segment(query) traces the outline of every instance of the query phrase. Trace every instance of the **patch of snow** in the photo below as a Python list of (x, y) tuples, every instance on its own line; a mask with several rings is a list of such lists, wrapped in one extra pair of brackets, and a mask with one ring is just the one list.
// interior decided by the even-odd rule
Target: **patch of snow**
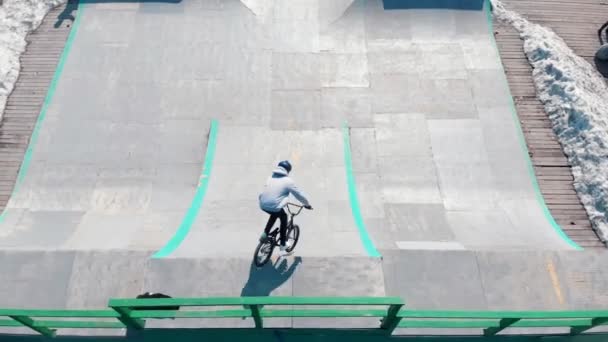
[(36, 29), (40, 24), (47, 13), (53, 8), (67, 1), (68, 0), (3, 0), (0, 9), (0, 120), (1, 122), (7, 99), (13, 89), (18, 77), (20, 69), (20, 56), (25, 50), (27, 44), (25, 39), (28, 33)]
[(533, 75), (538, 97), (542, 102), (572, 168), (575, 188), (591, 220), (592, 225), (604, 243), (608, 240), (608, 87), (603, 78), (594, 67), (585, 60), (574, 53), (560, 37), (550, 29), (530, 22), (514, 11), (506, 9), (500, 0), (491, 0), (494, 14), (500, 20), (511, 24), (519, 33), (524, 42), (524, 50), (529, 62), (533, 67)]

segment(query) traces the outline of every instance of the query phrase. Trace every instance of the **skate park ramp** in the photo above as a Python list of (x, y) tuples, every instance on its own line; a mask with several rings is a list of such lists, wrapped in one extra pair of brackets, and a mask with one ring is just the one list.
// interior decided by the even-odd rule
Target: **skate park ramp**
[[(1, 305), (9, 307), (62, 308), (102, 308), (110, 297), (133, 297), (146, 291), (167, 293), (174, 297), (232, 296), (401, 296), (411, 308), (448, 310), (601, 308), (606, 302), (605, 254), (562, 252), (575, 248), (552, 222), (538, 195), (485, 12), (436, 10), (384, 10), (381, 1), (245, 1), (117, 2), (92, 0), (81, 3), (73, 42), (24, 172), (0, 224), (0, 270), (5, 280), (0, 286)], [(277, 161), (290, 158), (294, 166), (293, 177), (315, 207), (295, 218), (303, 232), (293, 257), (276, 259), (261, 269), (252, 265), (252, 254), (267, 217), (257, 207), (257, 197)], [(269, 322), (271, 327), (321, 327), (318, 319), (287, 318)], [(252, 327), (252, 321), (187, 321), (187, 327)], [(359, 328), (378, 321), (330, 320), (331, 327)], [(150, 327), (184, 327), (182, 322), (160, 319)]]
[[(85, 1), (79, 10), (80, 24), (35, 143), (0, 225), (0, 247), (10, 249), (128, 250), (163, 251), (162, 257), (250, 256), (267, 217), (257, 207), (257, 196), (275, 164), (283, 158), (294, 161), (294, 177), (316, 208), (296, 218), (303, 231), (297, 254), (304, 256), (366, 256), (374, 249), (575, 249), (552, 221), (537, 192), (499, 58), (490, 35), (486, 14), (479, 11), (425, 10), (385, 10), (381, 1), (185, 1), (177, 2), (139, 2)], [(211, 121), (215, 119), (219, 125), (212, 135)], [(365, 246), (368, 237), (374, 247)]]

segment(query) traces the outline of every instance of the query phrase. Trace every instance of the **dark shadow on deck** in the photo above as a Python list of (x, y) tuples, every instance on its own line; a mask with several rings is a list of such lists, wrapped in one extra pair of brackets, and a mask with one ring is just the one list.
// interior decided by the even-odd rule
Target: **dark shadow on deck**
[(241, 296), (269, 296), (273, 290), (277, 288), (290, 279), (297, 267), (303, 260), (299, 257), (295, 257), (291, 265), (286, 258), (279, 258), (274, 264), (270, 263), (266, 264), (264, 267), (258, 268), (255, 265), (253, 261), (251, 262), (249, 276), (248, 280), (242, 289)]

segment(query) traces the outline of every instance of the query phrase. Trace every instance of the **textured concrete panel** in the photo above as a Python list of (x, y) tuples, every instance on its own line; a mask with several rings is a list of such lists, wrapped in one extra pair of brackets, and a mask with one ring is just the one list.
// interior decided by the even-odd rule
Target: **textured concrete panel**
[(436, 168), (431, 158), (425, 157), (416, 158), (410, 157), (381, 157), (378, 165), (382, 183), (382, 191), (385, 201), (389, 203), (443, 203), (439, 185)]
[(273, 91), (272, 100), (272, 107), (271, 128), (278, 130), (308, 130), (320, 128), (320, 93), (318, 90), (304, 91), (299, 90), (289, 91), (278, 91)]
[[(517, 245), (524, 246), (520, 236), (521, 232), (515, 229), (505, 213), (501, 210), (489, 211), (477, 210), (479, 211), (448, 211), (446, 215), (456, 239), (469, 249), (476, 250), (483, 250), (510, 249)], [(489, 241), (494, 241), (491, 245), (486, 244)]]
[(273, 53), (272, 60), (273, 89), (297, 89), (301, 90), (306, 89), (318, 89), (321, 85), (320, 62), (320, 55), (311, 53)]
[(478, 253), (477, 258), (489, 309), (498, 310), (555, 310), (563, 308), (555, 291), (548, 264), (551, 253), (536, 252), (496, 253)]
[(454, 237), (446, 219), (444, 206), (440, 204), (386, 204), (385, 209), (386, 217), (389, 224), (388, 228), (394, 233), (395, 241), (452, 241)]
[(323, 87), (369, 87), (368, 64), (366, 54), (345, 54), (323, 53), (320, 58), (321, 83)]
[(604, 264), (608, 257), (607, 251), (589, 251), (584, 253), (576, 252), (564, 252), (554, 255), (546, 261), (555, 269), (555, 274), (556, 284), (569, 309), (579, 310), (586, 309), (599, 309), (606, 306), (608, 302), (608, 276), (605, 271)]
[(483, 70), (474, 70), (469, 71), (469, 81), (473, 91), (473, 95), (476, 102), (481, 105), (508, 105), (512, 102), (507, 95), (508, 93), (507, 82), (497, 82), (497, 80), (503, 80), (504, 78), (503, 71), (499, 69), (489, 69)]
[[(401, 296), (406, 302), (408, 307), (414, 309), (485, 309), (486, 305), (481, 277), (474, 254), (470, 252), (458, 251), (384, 251), (384, 265), (386, 288), (387, 294)], [(445, 287), (449, 283), (449, 289)]]
[(380, 176), (375, 173), (356, 173), (357, 189), (357, 193), (361, 209), (361, 213), (364, 218), (381, 218), (385, 217), (384, 200), (382, 196)]
[(373, 127), (373, 120), (371, 100), (371, 96), (369, 88), (351, 87), (342, 87), (336, 88), (321, 88), (321, 120), (323, 127), (343, 127), (345, 120), (350, 128), (368, 127)]
[[(382, 264), (380, 259), (356, 258), (335, 257), (330, 259), (326, 258), (306, 258), (293, 278), (293, 296), (385, 296)], [(320, 319), (293, 318), (293, 327), (360, 327), (377, 326), (378, 320), (374, 318), (336, 319)]]
[(40, 309), (44, 308), (55, 309), (65, 308), (68, 298), (68, 288), (75, 254), (71, 252), (37, 252), (1, 251), (0, 256), (0, 271), (3, 280), (0, 284), (1, 307), (28, 308), (35, 308)]
[(274, 42), (273, 46), (274, 50), (281, 52), (302, 52), (307, 53), (319, 51), (320, 42), (319, 31), (319, 24), (318, 19), (308, 20), (286, 19), (275, 19), (273, 23), (275, 29), (273, 33)]
[(368, 26), (366, 27), (368, 43), (368, 48), (375, 42), (384, 42), (388, 40), (393, 41), (409, 41), (412, 37), (411, 18), (408, 11), (384, 11), (382, 0), (372, 0), (366, 2), (365, 19)]
[(376, 134), (375, 129), (369, 128), (350, 128), (350, 143), (352, 158), (353, 170), (358, 173), (370, 173), (377, 174), (378, 170), (377, 150), (376, 141)]
[(146, 260), (151, 253), (125, 252), (81, 252), (76, 254), (69, 283), (67, 307), (72, 308), (106, 308), (109, 298), (133, 298), (142, 293)]
[(370, 80), (373, 97), (372, 108), (377, 113), (416, 113), (428, 107), (432, 102), (432, 94), (423, 90), (421, 76), (409, 74), (370, 74)]
[(514, 228), (518, 231), (520, 236), (526, 236), (525, 242), (530, 245), (554, 250), (571, 248), (554, 230), (556, 229), (547, 223), (548, 219), (544, 214), (539, 204), (536, 200), (523, 200), (509, 200), (501, 201), (499, 205), (512, 223)]
[(427, 122), (423, 114), (412, 113), (410, 114), (378, 114), (374, 115), (375, 133), (377, 149), (380, 157), (392, 156), (407, 157), (431, 156), (431, 146)]
[[(23, 212), (17, 211), (15, 216), (12, 211), (6, 217), (20, 216), (13, 222), (4, 222), (5, 229), (1, 232), (4, 238), (0, 242), (0, 246), (11, 248), (22, 248), (27, 245), (27, 249), (52, 249), (61, 245), (73, 235), (81, 221), (83, 216), (83, 212), (69, 211), (34, 211), (24, 210)], [(43, 227), (38, 229), (31, 229), (36, 226)]]

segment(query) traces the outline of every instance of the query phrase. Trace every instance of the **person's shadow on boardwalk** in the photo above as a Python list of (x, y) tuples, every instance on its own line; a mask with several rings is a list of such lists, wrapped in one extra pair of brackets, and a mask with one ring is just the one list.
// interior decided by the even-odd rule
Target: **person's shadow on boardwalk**
[(280, 286), (288, 280), (293, 274), (298, 266), (302, 261), (301, 257), (295, 257), (291, 265), (288, 264), (288, 260), (284, 258), (280, 258), (273, 264), (269, 263), (260, 269), (256, 267), (253, 260), (250, 267), (249, 277), (241, 292), (241, 297), (250, 296), (269, 296), (272, 291)]

